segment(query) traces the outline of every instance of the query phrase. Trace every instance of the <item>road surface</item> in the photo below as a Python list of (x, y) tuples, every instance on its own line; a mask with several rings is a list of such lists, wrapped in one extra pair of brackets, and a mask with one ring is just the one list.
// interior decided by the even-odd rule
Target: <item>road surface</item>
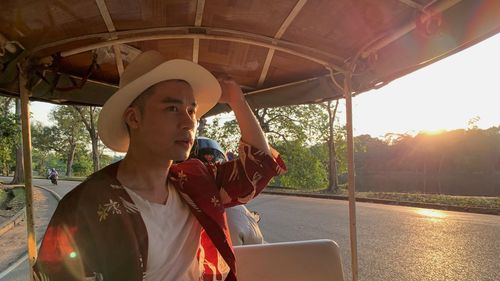
[[(453, 212), (365, 203), (357, 203), (357, 219), (359, 270), (359, 280), (370, 281), (402, 280), (409, 281), (441, 281), (445, 280), (462, 281), (500, 281), (500, 216)], [(328, 238), (336, 241), (340, 245), (346, 279), (350, 281), (350, 251), (348, 215), (348, 203), (344, 201), (273, 195), (261, 195), (248, 205), (249, 209), (257, 211), (261, 214), (260, 224), (265, 240), (269, 242), (289, 241)]]
[[(359, 281), (381, 281), (394, 280), (417, 281), (441, 281), (445, 280), (462, 281), (500, 281), (500, 216), (452, 212), (365, 203), (357, 203), (358, 254), (359, 258)], [(271, 195), (264, 194), (254, 200), (248, 205), (249, 209), (257, 211), (261, 214), (261, 227), (266, 241), (273, 242), (328, 238), (336, 241), (340, 245), (346, 279), (350, 281), (350, 263), (348, 211), (347, 201)], [(25, 263), (1, 281), (12, 281), (27, 280), (18, 276), (26, 276), (27, 263)], [(63, 195), (77, 183), (61, 181), (59, 186), (52, 189)], [(35, 180), (35, 184), (51, 186), (49, 182), (44, 180)]]

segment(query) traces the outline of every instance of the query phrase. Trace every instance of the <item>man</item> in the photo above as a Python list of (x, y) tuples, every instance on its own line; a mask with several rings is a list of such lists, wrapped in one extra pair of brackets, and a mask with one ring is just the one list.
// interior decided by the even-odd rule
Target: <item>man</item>
[[(213, 75), (199, 65), (183, 60), (166, 61), (158, 52), (149, 51), (142, 54), (127, 67), (120, 80), (120, 88), (103, 106), (98, 123), (100, 138), (110, 149), (127, 153), (124, 159), (101, 170), (91, 176), (62, 199), (47, 229), (34, 270), (36, 280), (108, 280), (112, 281), (225, 280), (236, 280), (235, 262), (223, 208), (246, 203), (262, 190), (273, 176), (283, 173), (286, 167), (278, 156), (270, 151), (267, 142), (238, 85), (232, 80), (217, 81)], [(226, 102), (233, 110), (241, 130), (240, 158), (223, 164), (206, 165), (196, 158), (173, 165), (173, 161), (187, 160), (194, 139), (196, 120), (213, 107), (217, 102)]]

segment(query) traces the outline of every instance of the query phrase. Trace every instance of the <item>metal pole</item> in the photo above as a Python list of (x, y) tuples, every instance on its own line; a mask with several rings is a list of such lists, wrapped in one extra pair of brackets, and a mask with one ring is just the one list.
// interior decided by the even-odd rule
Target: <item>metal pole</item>
[(26, 87), (27, 82), (26, 73), (19, 67), (19, 76), (21, 103), (21, 112), (22, 132), (25, 180), (26, 204), (26, 214), (27, 234), (28, 238), (27, 242), (28, 250), (28, 258), (30, 266), (30, 280), (33, 281), (33, 267), (37, 256), (36, 241), (34, 224), (33, 207), (32, 166), (31, 143), (30, 121), (29, 100), (30, 91)]
[(350, 234), (351, 254), (352, 281), (357, 281), (358, 279), (357, 247), (356, 216), (355, 195), (355, 181), (354, 158), (353, 126), (352, 113), (352, 93), (351, 86), (352, 72), (345, 73), (344, 88), (344, 94), (346, 102), (346, 115), (347, 137), (348, 165), (348, 186), (349, 208)]

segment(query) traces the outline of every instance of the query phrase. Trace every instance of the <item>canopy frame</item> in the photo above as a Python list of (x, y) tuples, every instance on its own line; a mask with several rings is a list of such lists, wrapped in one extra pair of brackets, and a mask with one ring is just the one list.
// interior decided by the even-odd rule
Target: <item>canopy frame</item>
[[(147, 28), (142, 28), (117, 32), (108, 9), (104, 0), (95, 0), (108, 32), (88, 34), (65, 39), (41, 45), (27, 51), (27, 57), (36, 57), (50, 49), (58, 49), (62, 57), (66, 57), (104, 47), (111, 47), (114, 53), (117, 70), (121, 77), (124, 67), (120, 49), (120, 45), (133, 42), (170, 39), (189, 39), (193, 40), (192, 60), (198, 63), (199, 56), (200, 40), (210, 40), (240, 43), (267, 48), (267, 54), (259, 76), (256, 90), (247, 94), (257, 93), (267, 89), (260, 89), (267, 77), (270, 65), (276, 51), (282, 52), (320, 64), (325, 68), (333, 84), (341, 91), (346, 101), (347, 137), (348, 155), (348, 182), (352, 280), (358, 280), (356, 224), (355, 199), (354, 151), (353, 139), (352, 96), (357, 92), (353, 87), (353, 76), (359, 59), (366, 59), (374, 55), (381, 49), (417, 28), (413, 21), (388, 34), (380, 35), (371, 41), (358, 51), (354, 57), (346, 58), (316, 48), (280, 39), (286, 30), (305, 5), (308, 0), (298, 0), (273, 37), (254, 33), (224, 28), (218, 28), (202, 26), (205, 4), (205, 0), (197, 0), (196, 13), (194, 25), (190, 26)], [(31, 140), (29, 110), (30, 91), (26, 88), (27, 78), (27, 70), (20, 67), (19, 87), (22, 107), (22, 127), (26, 188), (28, 247), (31, 266), (36, 257), (36, 240), (34, 234), (32, 197), (31, 148)], [(422, 13), (422, 20), (425, 21), (461, 2), (461, 0), (434, 0), (425, 6), (414, 0), (397, 0)], [(65, 45), (87, 39), (105, 39), (106, 41), (94, 43), (68, 50), (63, 49)], [(338, 84), (336, 77), (344, 77), (343, 85)], [(295, 81), (287, 84), (300, 83), (303, 81)], [(378, 84), (373, 84), (371, 88), (376, 88)], [(431, 4), (433, 9), (427, 9)]]

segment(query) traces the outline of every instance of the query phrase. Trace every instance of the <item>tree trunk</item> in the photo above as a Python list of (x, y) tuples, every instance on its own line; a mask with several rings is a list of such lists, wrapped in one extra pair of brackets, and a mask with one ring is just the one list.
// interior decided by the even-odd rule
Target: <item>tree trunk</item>
[(96, 126), (96, 122), (94, 114), (95, 107), (91, 106), (88, 107), (89, 111), (89, 119), (88, 121), (84, 112), (84, 108), (77, 106), (72, 107), (79, 113), (81, 121), (84, 123), (85, 127), (88, 132), (91, 139), (92, 147), (92, 152), (93, 168), (94, 172), (98, 171), (100, 167), (99, 158), (99, 151), (98, 146), (99, 138), (97, 132)]
[(92, 144), (92, 152), (93, 166), (94, 172), (96, 172), (100, 169), (99, 156), (98, 144), (99, 138), (97, 133), (96, 124), (96, 120), (94, 120), (94, 111), (95, 107), (90, 106), (89, 109), (89, 115), (90, 121), (88, 125), (89, 126), (86, 126), (90, 136)]
[[(15, 151), (16, 157), (16, 166), (14, 175), (11, 184), (17, 184), (24, 183), (24, 169), (23, 152), (22, 139), (22, 135), (21, 133), (20, 138), (18, 144), (17, 143)], [(16, 118), (18, 121), (18, 125), (22, 131), (20, 119), (21, 121), (21, 106), (20, 99), (16, 99)]]
[(207, 122), (206, 118), (201, 118), (199, 122), (198, 129), (198, 136), (205, 136), (206, 132), (206, 126)]
[(96, 172), (99, 170), (100, 166), (99, 155), (98, 142), (98, 138), (97, 134), (94, 129), (93, 134), (91, 134), (92, 149), (92, 153), (93, 165), (94, 172)]
[(441, 154), (441, 155), (438, 168), (438, 194), (442, 194), (442, 169), (444, 161), (444, 154)]
[(426, 158), (424, 158), (423, 173), (423, 193), (426, 194), (427, 188), (427, 167)]
[(68, 177), (72, 176), (72, 166), (74, 161), (74, 157), (76, 149), (76, 144), (72, 144), (70, 147), (69, 152), (68, 150), (67, 161), (66, 174), (64, 174)]
[(331, 105), (331, 101), (327, 101), (327, 108), (329, 119), (328, 125), (329, 127), (329, 134), (327, 144), (328, 144), (329, 158), (328, 169), (329, 167), (328, 174), (328, 182), (329, 180), (328, 191), (331, 192), (336, 192), (338, 189), (338, 185), (337, 162), (337, 157), (334, 138), (334, 133), (333, 128), (336, 114), (338, 106), (338, 99), (333, 110), (332, 111)]

